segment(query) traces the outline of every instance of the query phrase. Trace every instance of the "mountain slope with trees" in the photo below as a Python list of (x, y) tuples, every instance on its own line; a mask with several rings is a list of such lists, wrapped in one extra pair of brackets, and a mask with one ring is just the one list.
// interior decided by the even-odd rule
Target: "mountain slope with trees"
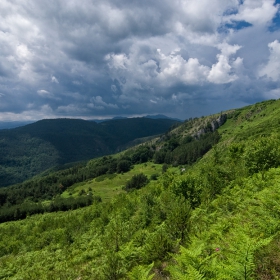
[[(155, 280), (180, 279), (206, 280), (223, 279), (278, 279), (280, 275), (279, 263), (280, 255), (280, 210), (279, 206), (280, 196), (279, 184), (280, 180), (280, 100), (271, 100), (219, 114), (187, 121), (169, 132), (153, 140), (112, 157), (108, 156), (89, 161), (86, 165), (62, 171), (74, 175), (86, 170), (103, 170), (104, 174), (74, 183), (56, 195), (56, 199), (70, 198), (74, 199), (78, 197), (76, 190), (80, 193), (91, 191), (94, 197), (98, 183), (103, 180), (112, 186), (112, 192), (118, 186), (113, 184), (128, 172), (135, 171), (123, 186), (122, 193), (118, 192), (108, 201), (93, 200), (86, 207), (66, 211), (60, 209), (54, 213), (28, 214), (25, 219), (7, 222), (0, 224), (0, 279), (151, 279)], [(187, 160), (194, 149), (197, 158), (180, 164), (177, 157), (183, 152)], [(216, 125), (222, 114), (227, 116), (223, 124)], [(163, 162), (156, 163), (160, 151), (164, 153)], [(157, 174), (147, 176), (147, 168), (156, 170)], [(122, 171), (113, 170), (113, 166), (123, 167)], [(205, 145), (206, 138), (212, 139), (209, 146)], [(53, 203), (50, 196), (43, 204)], [(14, 210), (15, 220), (20, 208)], [(47, 179), (51, 174), (36, 180)], [(129, 171), (125, 170), (129, 162)], [(163, 172), (159, 172), (160, 163)]]
[(43, 120), (18, 128), (7, 130), (0, 130), (0, 186), (5, 186), (23, 181), (50, 168), (73, 162), (84, 161), (96, 157), (117, 152), (125, 145), (135, 139), (163, 133), (178, 122), (173, 120), (165, 119), (132, 118), (130, 119), (106, 121), (99, 124), (89, 121), (74, 119), (57, 119)]

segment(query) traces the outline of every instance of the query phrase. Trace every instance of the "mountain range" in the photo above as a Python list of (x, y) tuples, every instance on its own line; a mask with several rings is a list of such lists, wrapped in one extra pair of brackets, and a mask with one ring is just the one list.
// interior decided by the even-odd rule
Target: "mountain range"
[[(37, 121), (0, 121), (0, 130), (3, 129), (10, 129), (19, 127), (24, 126), (35, 122)], [(157, 114), (155, 115), (149, 115), (143, 116), (143, 118), (158, 119), (167, 119), (174, 120), (180, 122), (182, 122), (182, 120), (177, 118), (172, 118), (161, 114)], [(92, 119), (88, 121), (93, 121), (97, 123), (100, 123), (106, 121), (110, 121), (120, 119), (128, 119), (128, 117), (118, 116), (108, 119)]]
[(114, 153), (121, 150), (123, 146), (129, 146), (129, 142), (133, 140), (166, 132), (172, 126), (179, 122), (169, 119), (130, 118), (124, 119), (109, 120), (99, 123), (78, 119), (47, 119), (13, 129), (0, 130), (0, 186), (4, 186), (20, 182), (50, 168), (61, 165), (73, 162), (88, 160), (95, 157)]

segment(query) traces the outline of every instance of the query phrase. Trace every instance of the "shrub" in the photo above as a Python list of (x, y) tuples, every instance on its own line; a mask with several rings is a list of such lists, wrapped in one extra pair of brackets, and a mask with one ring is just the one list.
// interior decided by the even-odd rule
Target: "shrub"
[(133, 189), (139, 189), (145, 186), (149, 181), (147, 177), (147, 176), (142, 173), (134, 175), (127, 183), (126, 182), (125, 188), (127, 191)]
[(274, 136), (268, 137), (262, 137), (257, 140), (252, 142), (245, 152), (245, 164), (248, 169), (250, 174), (260, 172), (262, 173), (273, 167), (278, 167), (280, 164), (280, 140)]
[(127, 160), (122, 160), (118, 162), (117, 167), (117, 173), (128, 172), (130, 170), (131, 166), (131, 162)]

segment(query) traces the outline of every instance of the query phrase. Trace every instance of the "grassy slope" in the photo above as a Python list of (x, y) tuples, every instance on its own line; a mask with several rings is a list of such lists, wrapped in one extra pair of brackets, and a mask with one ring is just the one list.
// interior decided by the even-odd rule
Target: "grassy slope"
[(202, 277), (198, 279), (279, 279), (280, 273), (279, 265), (279, 220), (280, 216), (279, 207), (280, 192), (279, 188), (280, 176), (280, 168), (269, 170), (264, 181), (259, 174), (251, 178), (245, 179), (240, 184), (226, 188), (221, 195), (206, 207), (197, 208), (192, 215), (192, 222), (194, 226), (191, 231), (190, 241), (188, 245), (181, 249), (181, 255), (175, 256), (178, 265), (171, 269), (174, 279), (191, 279), (191, 271), (187, 269), (189, 265)]
[(236, 137), (237, 140), (244, 139), (270, 133), (275, 132), (279, 129), (280, 119), (280, 100), (269, 100), (271, 101), (262, 102), (249, 106), (235, 110), (231, 110), (228, 114), (230, 118), (227, 121), (219, 130), (219, 131), (223, 136), (224, 140), (231, 137)]
[(120, 174), (115, 174), (103, 175), (96, 178), (92, 180), (76, 184), (71, 187), (62, 194), (63, 197), (69, 197), (70, 192), (72, 196), (78, 196), (79, 192), (83, 190), (87, 192), (91, 189), (94, 195), (100, 196), (103, 202), (109, 201), (115, 196), (121, 193), (126, 193), (122, 188), (126, 183), (126, 182), (132, 178), (132, 176), (140, 173), (144, 173), (149, 179), (152, 174), (161, 174), (162, 165), (149, 162), (147, 163), (135, 165), (133, 169), (126, 173)]
[[(201, 274), (206, 273), (210, 274), (216, 273), (220, 278), (196, 278), (200, 279), (275, 279), (280, 276), (279, 265), (279, 222), (280, 217), (279, 206), (280, 192), (279, 194), (280, 168), (268, 172), (265, 180), (256, 174), (251, 178), (240, 180), (237, 184), (226, 187), (221, 195), (206, 206), (196, 209), (192, 216), (192, 222), (191, 239), (189, 245), (185, 244), (188, 251), (181, 250), (184, 261), (193, 264)], [(87, 209), (82, 209), (66, 213), (50, 214), (34, 216), (24, 221), (13, 222), (0, 225), (3, 240), (5, 240), (5, 232), (11, 232), (9, 228), (14, 227), (14, 235), (10, 236), (14, 243), (14, 248), (13, 254), (0, 258), (0, 270), (3, 269), (3, 275), (14, 274), (17, 269), (32, 279), (42, 276), (39, 272), (36, 276), (36, 268), (44, 267), (43, 271), (51, 277), (65, 277), (66, 280), (83, 274), (85, 279), (90, 279), (90, 272), (96, 264), (92, 259), (100, 257), (98, 247), (91, 238), (98, 235), (94, 230), (94, 206)], [(223, 157), (225, 157), (228, 145), (233, 142), (238, 142), (256, 138), (261, 135), (266, 135), (279, 130), (280, 106), (280, 100), (264, 102), (228, 112), (229, 118), (225, 125), (218, 129), (223, 139), (217, 146)], [(105, 177), (75, 185), (62, 195), (68, 196), (70, 191), (75, 197), (82, 189), (86, 191), (90, 187), (95, 194), (101, 195), (104, 201), (108, 201), (122, 192), (121, 188), (127, 180), (137, 173), (142, 172), (148, 175), (161, 172), (161, 165), (149, 163), (145, 165), (137, 165), (128, 174), (118, 175), (111, 179)], [(61, 236), (67, 227), (67, 221), (72, 219), (81, 226), (75, 233), (75, 241), (69, 248), (69, 253), (54, 240), (60, 238), (66, 242)], [(32, 228), (44, 237), (41, 244), (27, 245), (29, 241), (24, 239), (21, 244), (21, 237)], [(188, 273), (185, 269), (186, 265), (177, 255), (177, 265), (172, 273), (174, 279), (181, 279), (177, 276), (181, 273), (183, 278)], [(213, 159), (213, 151), (210, 151), (193, 169), (194, 174)], [(233, 271), (241, 271), (241, 276), (231, 276), (221, 278), (221, 275), (227, 272), (229, 276)], [(255, 264), (251, 265), (246, 257), (249, 253), (256, 256)], [(244, 267), (253, 271), (250, 277), (244, 278)], [(186, 124), (175, 130), (187, 135)], [(181, 175), (178, 171), (174, 180), (183, 180), (188, 175)], [(92, 222), (91, 230), (83, 223)], [(45, 255), (45, 261), (38, 259), (38, 255)], [(40, 228), (48, 229), (47, 223), (54, 224), (47, 231)], [(156, 279), (167, 279), (162, 276), (156, 275)], [(198, 120), (198, 124), (202, 124), (203, 120)], [(146, 190), (153, 189), (152, 184)], [(248, 251), (255, 245), (255, 250)], [(265, 245), (262, 250), (260, 245)], [(73, 266), (72, 271), (69, 266)], [(48, 246), (48, 238), (50, 242)]]
[[(188, 248), (190, 254), (195, 254), (195, 249), (200, 248), (197, 252), (200, 263), (206, 262), (206, 267), (201, 266), (197, 271), (208, 271), (210, 275), (213, 271), (218, 274), (212, 279), (279, 279), (280, 275), (279, 262), (280, 243), (279, 212), (279, 197), (280, 168), (269, 170), (264, 180), (260, 174), (256, 174), (251, 178), (239, 180), (225, 188), (220, 196), (211, 203), (207, 208), (199, 208), (194, 212), (193, 217), (198, 228), (192, 232), (193, 238)], [(223, 137), (215, 149), (221, 153), (221, 160), (226, 162), (228, 154), (228, 147), (233, 143), (245, 143), (249, 140), (253, 140), (279, 132), (280, 124), (280, 100), (270, 100), (227, 112), (228, 116), (227, 122), (217, 130)], [(215, 152), (212, 150), (192, 168), (197, 172), (212, 160)], [(203, 250), (213, 251), (213, 258), (207, 260), (207, 256), (201, 252)], [(191, 262), (193, 261), (186, 251), (182, 250), (183, 256)], [(245, 277), (246, 265), (251, 277)], [(222, 265), (222, 269), (215, 265), (217, 261)], [(234, 274), (234, 270), (240, 273), (238, 277)], [(254, 260), (254, 263), (250, 263), (247, 257), (251, 257), (250, 261)], [(227, 270), (229, 277), (223, 276)], [(227, 165), (220, 168), (225, 170)]]

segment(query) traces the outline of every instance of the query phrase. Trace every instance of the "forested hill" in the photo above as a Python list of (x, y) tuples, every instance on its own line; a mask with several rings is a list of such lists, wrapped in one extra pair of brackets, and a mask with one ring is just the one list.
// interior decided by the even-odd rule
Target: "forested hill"
[(0, 189), (0, 279), (31, 279), (164, 280), (223, 280), (245, 279), (249, 280), (280, 279), (280, 203), (280, 100), (271, 100), (215, 115), (191, 119), (161, 136), (115, 155), (105, 156), (91, 160), (84, 164), (37, 177), (20, 184)]
[(178, 122), (173, 120), (167, 119), (131, 118), (132, 119), (114, 120), (108, 121), (98, 124), (92, 121), (88, 121), (76, 119), (48, 119), (39, 121), (28, 125), (13, 129), (5, 130), (0, 130), (0, 186), (4, 186), (20, 182), (52, 167), (72, 162), (87, 160), (95, 157), (114, 153), (120, 150), (121, 146), (125, 145), (135, 139), (163, 133)]

